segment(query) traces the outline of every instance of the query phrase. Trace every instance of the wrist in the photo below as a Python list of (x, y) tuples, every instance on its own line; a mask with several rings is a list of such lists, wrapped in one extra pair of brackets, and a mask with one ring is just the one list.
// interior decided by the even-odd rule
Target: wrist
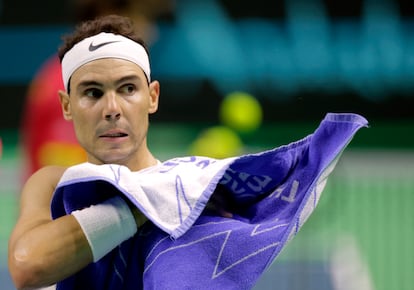
[(137, 226), (135, 218), (127, 203), (120, 197), (117, 196), (102, 203), (80, 210), (76, 210), (71, 213), (76, 219), (80, 225), (90, 246), (93, 256), (93, 261), (96, 262), (121, 243), (134, 235), (137, 230)]

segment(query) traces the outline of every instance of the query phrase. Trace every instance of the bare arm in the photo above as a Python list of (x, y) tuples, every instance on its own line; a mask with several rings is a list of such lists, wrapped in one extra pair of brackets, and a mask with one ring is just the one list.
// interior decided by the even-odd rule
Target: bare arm
[(34, 174), (27, 182), (22, 191), (19, 217), (9, 241), (9, 255), (8, 262), (10, 272), (15, 284), (18, 289), (29, 289), (51, 285), (75, 273), (93, 261), (89, 244), (76, 219), (71, 215), (64, 216), (55, 220), (51, 220), (50, 204), (54, 189), (65, 169), (61, 167), (46, 167)]

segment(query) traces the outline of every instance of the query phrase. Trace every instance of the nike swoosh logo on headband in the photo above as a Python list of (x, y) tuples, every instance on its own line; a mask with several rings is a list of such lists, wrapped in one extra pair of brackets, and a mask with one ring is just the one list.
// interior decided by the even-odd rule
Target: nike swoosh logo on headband
[(107, 41), (109, 42), (104, 42), (97, 45), (93, 45), (93, 42), (90, 43), (89, 47), (89, 51), (91, 51), (91, 52), (96, 50), (103, 46), (105, 46), (105, 45), (117, 42), (120, 42), (118, 41)]

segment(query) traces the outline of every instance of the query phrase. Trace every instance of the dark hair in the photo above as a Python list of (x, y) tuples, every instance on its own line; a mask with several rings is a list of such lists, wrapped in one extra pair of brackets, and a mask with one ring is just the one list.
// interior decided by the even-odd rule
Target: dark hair
[(62, 37), (63, 43), (58, 50), (58, 55), (61, 62), (66, 53), (76, 44), (86, 38), (104, 32), (122, 35), (123, 36), (129, 38), (143, 46), (149, 57), (149, 52), (147, 47), (145, 43), (142, 38), (138, 35), (134, 28), (133, 22), (130, 18), (122, 16), (116, 15), (107, 15), (95, 19), (82, 22), (76, 27), (73, 33), (66, 35)]

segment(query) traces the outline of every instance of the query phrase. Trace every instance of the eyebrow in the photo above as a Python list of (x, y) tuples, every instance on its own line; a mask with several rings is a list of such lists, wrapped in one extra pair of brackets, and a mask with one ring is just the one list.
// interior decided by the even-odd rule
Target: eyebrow
[(102, 84), (96, 81), (83, 81), (79, 83), (77, 87), (79, 88), (83, 87), (92, 86), (102, 86)]
[(128, 81), (140, 81), (141, 83), (141, 78), (137, 77), (139, 76), (133, 75), (128, 75), (130, 76), (125, 76), (114, 82), (117, 84), (118, 84)]
[[(92, 80), (86, 80), (80, 82), (77, 87), (80, 88), (91, 86), (103, 87), (102, 86), (104, 85), (102, 83)], [(141, 79), (138, 76), (134, 75), (128, 75), (130, 76), (125, 76), (115, 81), (115, 84), (118, 85), (124, 82), (129, 81), (140, 81), (141, 83)]]

